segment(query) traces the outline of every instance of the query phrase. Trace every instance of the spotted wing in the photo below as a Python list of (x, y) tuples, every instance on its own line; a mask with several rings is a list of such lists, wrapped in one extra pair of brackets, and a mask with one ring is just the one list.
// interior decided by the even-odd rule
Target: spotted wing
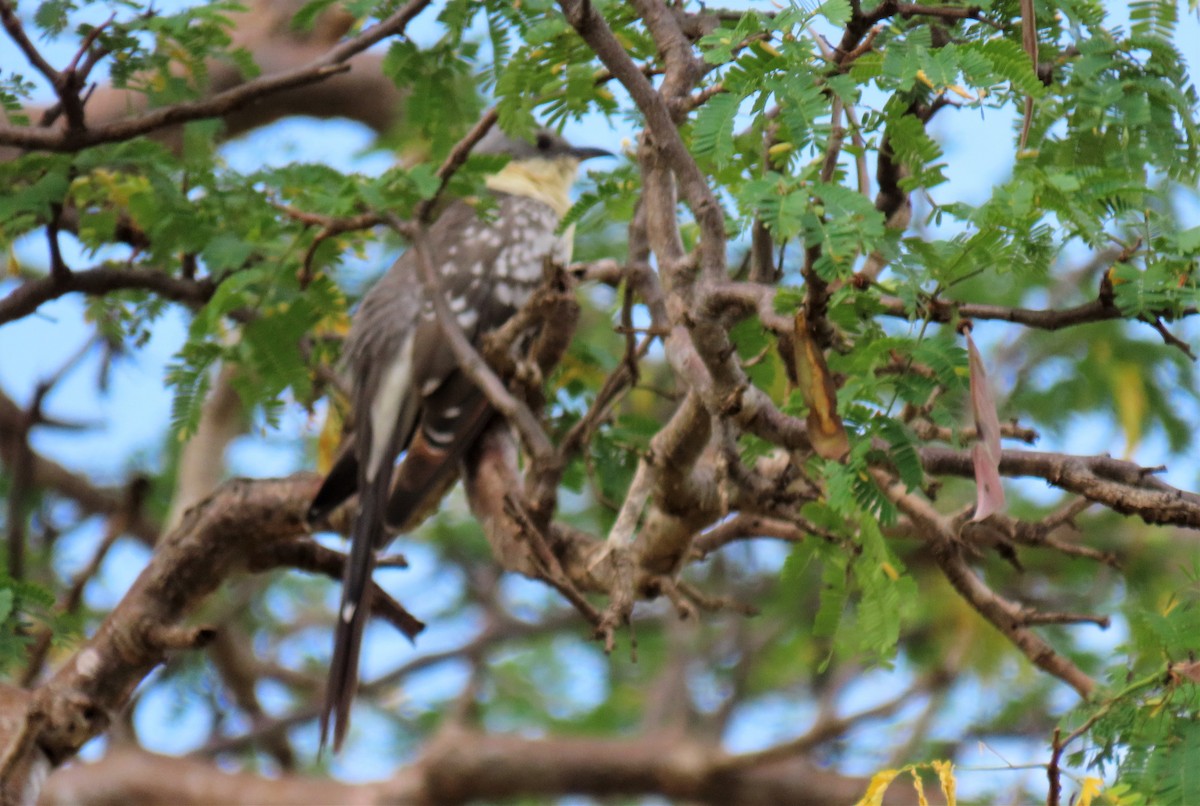
[[(438, 245), (435, 258), (449, 307), (470, 342), (478, 344), (483, 335), (504, 324), (528, 298), (541, 280), (545, 258), (565, 259), (567, 246), (556, 232), (558, 218), (546, 204), (523, 197), (498, 194), (498, 209), (492, 221), (474, 217), (456, 228), (457, 220), (443, 218), (430, 234), (430, 243)], [(431, 304), (427, 303), (416, 332), (416, 350), (422, 354), (420, 384), (423, 397), (419, 424), (397, 474), (387, 513), (388, 523), (399, 528), (407, 524), (433, 494), (453, 482), (459, 460), (493, 416), (484, 396), (461, 370), (437, 322)]]

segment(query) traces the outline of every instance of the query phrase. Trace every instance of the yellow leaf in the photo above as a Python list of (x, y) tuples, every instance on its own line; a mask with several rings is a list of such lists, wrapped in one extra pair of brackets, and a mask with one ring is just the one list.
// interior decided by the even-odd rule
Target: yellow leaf
[(1140, 366), (1129, 362), (1122, 362), (1112, 368), (1110, 379), (1114, 404), (1119, 421), (1126, 435), (1125, 458), (1129, 458), (1139, 443), (1142, 432), (1142, 427), (1148, 407), (1148, 400)]
[(326, 316), (316, 325), (316, 334), (320, 336), (346, 336), (349, 330), (350, 322), (350, 318), (344, 309)]
[(768, 149), (768, 154), (771, 156), (776, 156), (791, 151), (794, 147), (793, 143), (785, 142), (781, 142), (773, 145)]
[(781, 56), (780, 52), (772, 43), (764, 41), (759, 43), (760, 47), (766, 52), (775, 57)]
[(855, 806), (882, 806), (883, 797), (890, 783), (900, 774), (901, 770), (890, 769), (878, 772), (873, 776), (863, 797)]
[(338, 406), (330, 402), (324, 424), (318, 437), (317, 450), (317, 468), (319, 473), (326, 474), (332, 466), (337, 456), (338, 449), (341, 442), (344, 418)]
[(974, 101), (976, 98), (959, 85), (949, 85), (948, 89), (963, 98), (969, 101)]
[(900, 575), (893, 565), (889, 562), (885, 561), (880, 564), (881, 569), (890, 580), (897, 581)]
[(916, 78), (927, 86), (932, 89), (935, 87), (923, 69), (919, 69), (916, 74)]
[(1076, 802), (1076, 806), (1090, 806), (1094, 798), (1101, 792), (1103, 785), (1102, 779), (1095, 777), (1085, 777)]
[(942, 790), (946, 800), (947, 806), (956, 806), (956, 781), (954, 775), (952, 762), (943, 760), (941, 761), (933, 761), (932, 766), (937, 773)]
[(913, 777), (913, 784), (917, 794), (918, 800), (918, 806), (930, 806), (924, 792), (923, 784), (917, 768), (913, 767), (910, 771)]
[(804, 314), (801, 310), (795, 315), (794, 332), (796, 347), (794, 354), (795, 374), (802, 397), (809, 410), (806, 420), (809, 438), (816, 453), (823, 458), (843, 462), (850, 450), (849, 441), (837, 409), (836, 390), (823, 354), (808, 330)]

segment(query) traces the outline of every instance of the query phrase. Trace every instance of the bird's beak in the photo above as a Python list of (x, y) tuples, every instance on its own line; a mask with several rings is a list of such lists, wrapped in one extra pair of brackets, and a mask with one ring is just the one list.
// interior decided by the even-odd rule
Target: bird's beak
[(616, 155), (604, 149), (593, 147), (573, 147), (570, 152), (571, 156), (580, 161), (586, 160), (599, 157), (612, 157)]

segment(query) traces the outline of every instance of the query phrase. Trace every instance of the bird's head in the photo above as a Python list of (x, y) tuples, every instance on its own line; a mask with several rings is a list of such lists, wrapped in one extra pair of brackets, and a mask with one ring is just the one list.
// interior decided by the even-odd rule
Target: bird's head
[(550, 129), (538, 129), (530, 140), (511, 137), (494, 127), (474, 148), (474, 153), (510, 156), (510, 162), (496, 174), (488, 178), (487, 185), (494, 190), (537, 199), (551, 206), (561, 216), (570, 208), (569, 191), (576, 178), (580, 161), (613, 154), (601, 148), (575, 146)]

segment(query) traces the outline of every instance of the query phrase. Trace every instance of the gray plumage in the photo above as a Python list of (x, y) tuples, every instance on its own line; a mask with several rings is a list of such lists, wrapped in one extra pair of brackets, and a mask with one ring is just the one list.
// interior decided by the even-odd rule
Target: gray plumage
[[(438, 322), (414, 252), (403, 255), (364, 297), (353, 319), (344, 348), (341, 368), (351, 394), (353, 434), (313, 501), (309, 520), (319, 521), (357, 490), (361, 507), (353, 529), (321, 729), (322, 747), (332, 722), (335, 751), (343, 743), (356, 684), (358, 657), (369, 608), (367, 595), (377, 551), (389, 540), (389, 529), (403, 526), (454, 474), (458, 461), (493, 415), (485, 397), (461, 371)], [(513, 156), (511, 187), (519, 192), (494, 192), (496, 205), (485, 219), (463, 200), (453, 203), (427, 231), (428, 257), (439, 275), (447, 303), (465, 334), (473, 343), (508, 320), (540, 284), (545, 258), (566, 263), (570, 256), (570, 236), (556, 233), (561, 214), (547, 199), (564, 199), (578, 161), (608, 152), (574, 148), (552, 132), (540, 131), (533, 142), (514, 140), (494, 129), (475, 150)], [(548, 193), (539, 183), (554, 185)]]

